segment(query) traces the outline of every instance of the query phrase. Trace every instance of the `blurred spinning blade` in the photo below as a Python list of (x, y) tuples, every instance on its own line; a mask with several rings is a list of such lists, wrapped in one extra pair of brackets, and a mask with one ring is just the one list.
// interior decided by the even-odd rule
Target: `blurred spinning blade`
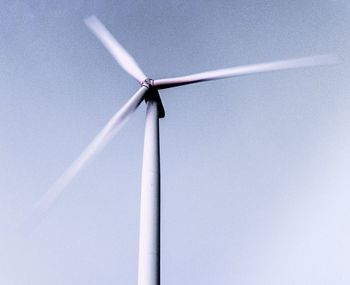
[(39, 221), (43, 219), (50, 208), (61, 195), (69, 184), (74, 178), (110, 141), (119, 131), (124, 125), (135, 111), (142, 101), (143, 100), (148, 89), (145, 87), (141, 87), (128, 101), (109, 121), (93, 140), (85, 149), (81, 154), (56, 181), (42, 197), (33, 209), (31, 213), (19, 227), (17, 231), (25, 233), (29, 231), (39, 223)]
[(235, 67), (204, 72), (178, 77), (164, 79), (154, 80), (154, 84), (155, 88), (159, 89), (163, 89), (200, 82), (220, 79), (229, 77), (233, 77), (252, 74), (258, 73), (275, 71), (309, 67), (335, 64), (337, 60), (336, 56), (332, 55), (319, 55), (315, 56), (307, 57), (285, 60), (254, 64)]
[(89, 18), (85, 19), (85, 23), (89, 28), (102, 43), (105, 47), (112, 55), (122, 68), (132, 76), (140, 83), (147, 78), (132, 56), (129, 54), (107, 29), (95, 16), (90, 16)]

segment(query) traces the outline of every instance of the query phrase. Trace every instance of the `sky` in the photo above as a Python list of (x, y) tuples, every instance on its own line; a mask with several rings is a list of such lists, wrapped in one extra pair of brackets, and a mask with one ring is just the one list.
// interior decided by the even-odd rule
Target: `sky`
[(50, 186), (79, 154), (110, 118), (139, 87), (138, 83), (123, 71), (82, 22), (87, 16), (96, 15), (131, 54), (150, 78), (156, 79), (246, 64), (328, 53), (339, 56), (339, 65), (253, 75), (174, 88), (160, 92), (167, 115), (160, 121), (161, 159), (161, 284), (234, 284), (255, 285), (296, 284), (300, 285), (345, 284), (350, 282), (348, 266), (350, 259), (350, 215), (349, 202), (350, 132), (349, 98), (350, 84), (350, 4), (347, 0), (271, 1), (109, 1), (99, 0), (43, 1), (4, 0), (0, 4), (0, 137), (0, 285), (137, 284), (138, 229), (145, 108), (144, 103), (110, 145), (74, 180), (38, 227), (28, 235), (17, 235), (13, 230)]

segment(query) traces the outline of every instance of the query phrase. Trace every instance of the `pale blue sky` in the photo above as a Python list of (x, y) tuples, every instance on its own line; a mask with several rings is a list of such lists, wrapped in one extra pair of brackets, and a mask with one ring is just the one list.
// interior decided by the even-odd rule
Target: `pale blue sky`
[(161, 91), (166, 116), (161, 122), (162, 212), (162, 283), (170, 285), (203, 284), (285, 285), (349, 284), (350, 234), (349, 186), (350, 148), (349, 82), (350, 4), (346, 1), (176, 1), (104, 1), (90, 0), (54, 1), (1, 1), (0, 6), (0, 87), (2, 100), (0, 107), (0, 285), (136, 284), (140, 183), (145, 109), (144, 105), (105, 151), (75, 179), (44, 221), (29, 237), (14, 236), (10, 231), (117, 110), (138, 88), (138, 84), (121, 69), (83, 23), (85, 17), (95, 14), (136, 59), (147, 75), (152, 78), (168, 77), (244, 64), (326, 53), (337, 53), (341, 60), (341, 65), (247, 76)]

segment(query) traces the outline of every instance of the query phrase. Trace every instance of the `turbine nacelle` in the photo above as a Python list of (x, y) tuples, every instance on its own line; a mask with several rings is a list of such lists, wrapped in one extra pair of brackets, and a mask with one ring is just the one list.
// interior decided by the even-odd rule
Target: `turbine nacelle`
[(147, 78), (141, 82), (141, 85), (142, 87), (146, 87), (148, 90), (144, 98), (146, 103), (151, 100), (153, 100), (157, 102), (159, 117), (160, 118), (164, 118), (165, 116), (165, 112), (164, 107), (161, 100), (158, 90), (154, 87), (154, 80), (149, 78)]

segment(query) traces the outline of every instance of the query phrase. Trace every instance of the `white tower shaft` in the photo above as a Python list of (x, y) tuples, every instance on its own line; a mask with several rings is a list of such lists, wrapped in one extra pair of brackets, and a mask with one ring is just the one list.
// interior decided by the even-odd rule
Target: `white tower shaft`
[(157, 101), (152, 99), (147, 102), (147, 108), (145, 130), (142, 174), (141, 199), (140, 221), (139, 244), (138, 285), (160, 285), (160, 173), (159, 140), (159, 111)]

